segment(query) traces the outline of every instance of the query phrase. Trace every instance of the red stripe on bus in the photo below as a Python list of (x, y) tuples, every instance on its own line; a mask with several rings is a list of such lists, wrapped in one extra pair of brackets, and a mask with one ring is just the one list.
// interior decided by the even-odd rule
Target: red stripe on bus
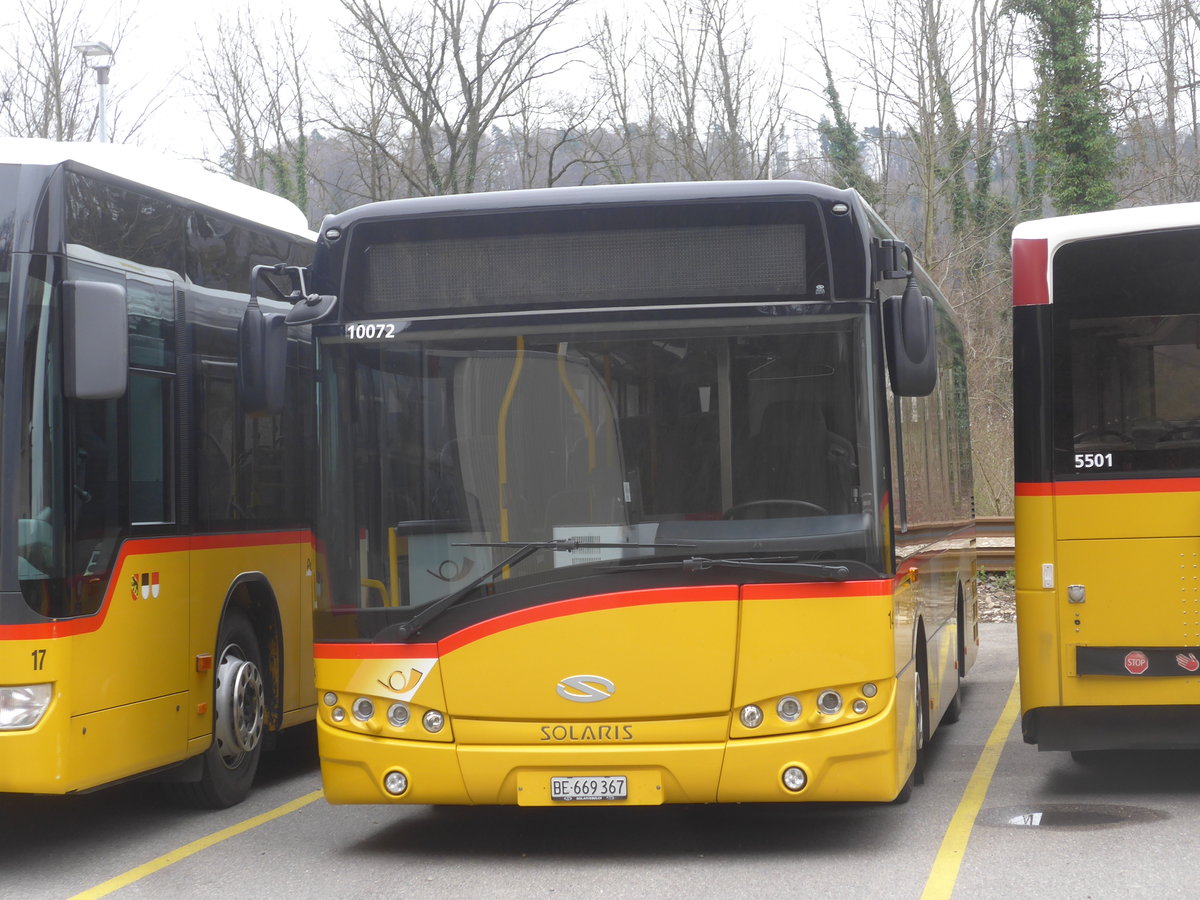
[(1012, 245), (1013, 267), (1013, 306), (1050, 304), (1048, 260), (1048, 240), (1043, 239), (1015, 239)]
[[(686, 603), (736, 600), (738, 587), (734, 585), (717, 585), (698, 588), (680, 587), (575, 598), (504, 614), (469, 627), (446, 637), (436, 644), (314, 643), (314, 656), (326, 659), (357, 659), (439, 657), (481, 639), (528, 624), (589, 612), (668, 603)], [(783, 585), (767, 584), (744, 585), (742, 589), (746, 600), (762, 600), (829, 597), (882, 596), (892, 593), (892, 581), (887, 580)]]
[(1164, 478), (1160, 479), (1135, 479), (1077, 482), (1035, 483), (1015, 483), (1015, 492), (1017, 496), (1043, 497), (1054, 496), (1072, 496), (1200, 492), (1200, 478)]
[(442, 655), (489, 636), (524, 625), (583, 613), (668, 603), (685, 603), (719, 601), (737, 601), (737, 588), (731, 584), (701, 587), (678, 587), (579, 597), (507, 613), (468, 627), (441, 640), (438, 645)]
[(178, 537), (129, 539), (122, 544), (110, 573), (104, 600), (96, 613), (82, 617), (19, 625), (0, 625), (0, 640), (56, 639), (94, 632), (102, 627), (117, 587), (116, 576), (129, 556), (205, 550), (275, 546), (290, 544), (311, 543), (313, 538), (310, 531), (226, 534)]

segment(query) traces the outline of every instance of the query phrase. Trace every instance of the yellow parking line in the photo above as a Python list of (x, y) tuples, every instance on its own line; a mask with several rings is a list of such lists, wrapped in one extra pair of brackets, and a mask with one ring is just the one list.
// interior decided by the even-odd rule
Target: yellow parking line
[(194, 841), (76, 895), (71, 900), (86, 900), (103, 897), (200, 851), (273, 820), (289, 814), (323, 797), (323, 791), (317, 790), (267, 812)]
[(1007, 702), (983, 750), (957, 809), (948, 826), (922, 895), (922, 900), (940, 900), (951, 897), (974, 823), (985, 798), (1008, 735), (1019, 713), (1019, 677), (1014, 683)]

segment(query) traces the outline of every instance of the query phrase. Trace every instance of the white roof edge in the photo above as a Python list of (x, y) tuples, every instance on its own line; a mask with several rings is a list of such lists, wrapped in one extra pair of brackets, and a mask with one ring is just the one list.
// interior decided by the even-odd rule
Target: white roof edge
[(1020, 223), (1013, 229), (1012, 240), (1045, 239), (1051, 249), (1070, 241), (1111, 235), (1200, 226), (1200, 202), (1180, 203), (1147, 206), (1046, 218)]
[(197, 163), (176, 159), (133, 145), (67, 142), (22, 138), (0, 138), (0, 164), (57, 165), (67, 161), (73, 161), (147, 187), (275, 229), (312, 240), (316, 237), (309, 227), (304, 213), (290, 201), (210, 171)]

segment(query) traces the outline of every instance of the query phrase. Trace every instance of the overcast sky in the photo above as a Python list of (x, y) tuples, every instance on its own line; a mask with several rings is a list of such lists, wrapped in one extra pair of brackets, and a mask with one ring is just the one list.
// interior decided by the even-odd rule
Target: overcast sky
[[(231, 17), (247, 5), (247, 0), (203, 0), (191, 4), (168, 0), (83, 0), (84, 18), (91, 25), (89, 39), (112, 44), (118, 21), (130, 21), (110, 75), (109, 97), (124, 93), (116, 135), (121, 140), (123, 131), (142, 108), (163, 101), (132, 141), (185, 158), (210, 158), (219, 153), (219, 143), (210, 131), (204, 114), (182, 74), (197, 57), (200, 35), (212, 35), (219, 17)], [(338, 0), (253, 0), (249, 7), (265, 38), (270, 40), (273, 25), (291, 10), (300, 26), (312, 30), (310, 69), (319, 73), (338, 52), (330, 21), (344, 12)], [(799, 43), (795, 30), (805, 28), (812, 3), (801, 0), (748, 0), (764, 52), (785, 33), (793, 46)], [(614, 0), (586, 0), (573, 22), (580, 31), (600, 12), (622, 5)], [(16, 15), (12, 0), (0, 0), (0, 39), (12, 39)], [(847, 4), (829, 4), (823, 4), (845, 10)], [(631, 4), (636, 9), (645, 7), (645, 1)]]

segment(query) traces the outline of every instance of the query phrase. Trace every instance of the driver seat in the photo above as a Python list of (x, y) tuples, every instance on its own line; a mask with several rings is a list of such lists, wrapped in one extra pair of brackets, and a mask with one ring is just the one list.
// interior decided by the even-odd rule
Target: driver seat
[(831, 513), (848, 512), (853, 465), (853, 447), (848, 440), (828, 430), (823, 413), (813, 398), (803, 395), (792, 400), (778, 401), (767, 406), (763, 413), (758, 434), (753, 441), (754, 463), (758, 474), (750, 500), (783, 499), (803, 500), (819, 505)]

